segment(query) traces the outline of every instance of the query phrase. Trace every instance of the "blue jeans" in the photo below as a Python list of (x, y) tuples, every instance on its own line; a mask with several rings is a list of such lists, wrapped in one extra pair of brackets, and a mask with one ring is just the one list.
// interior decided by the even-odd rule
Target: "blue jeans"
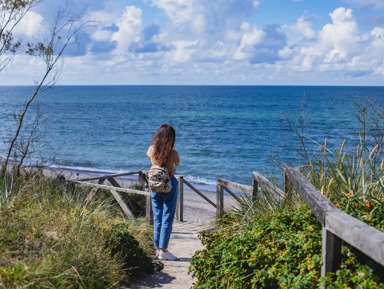
[(151, 196), (154, 221), (154, 243), (155, 247), (164, 248), (168, 248), (168, 244), (170, 239), (171, 232), (176, 209), (178, 190), (178, 182), (176, 178), (172, 177), (171, 181), (172, 185), (172, 190), (168, 193), (156, 193), (152, 192)]

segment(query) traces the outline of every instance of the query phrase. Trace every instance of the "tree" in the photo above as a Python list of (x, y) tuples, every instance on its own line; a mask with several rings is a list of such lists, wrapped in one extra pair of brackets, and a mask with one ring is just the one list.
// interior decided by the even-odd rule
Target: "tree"
[(13, 34), (13, 30), (30, 10), (33, 7), (38, 4), (41, 0), (0, 0), (0, 71), (2, 71), (9, 63), (15, 53), (20, 49), (21, 45), (21, 40), (15, 40)]
[[(12, 154), (16, 148), (21, 154), (18, 160), (18, 171), (27, 154), (30, 146), (30, 141), (22, 148), (19, 147), (22, 142), (18, 142), (24, 122), (24, 119), (32, 103), (35, 101), (38, 94), (53, 86), (56, 82), (59, 74), (62, 68), (62, 59), (65, 49), (70, 45), (76, 43), (80, 32), (90, 23), (82, 21), (87, 9), (74, 12), (67, 8), (58, 10), (53, 23), (49, 28), (42, 40), (32, 44), (28, 42), (26, 53), (31, 56), (38, 57), (45, 63), (45, 73), (38, 83), (34, 92), (26, 102), (21, 113), (17, 117), (17, 128), (10, 141), (7, 155), (3, 164), (3, 170), (7, 169)], [(4, 14), (12, 12), (18, 15), (18, 22), (13, 25), (9, 24), (13, 30), (15, 26), (37, 1), (5, 0), (1, 2), (3, 6), (11, 10), (4, 10)], [(3, 56), (9, 50), (12, 54), (16, 48), (20, 47), (20, 41), (13, 42), (12, 34), (9, 29), (4, 35), (8, 44), (4, 45), (4, 49)], [(36, 131), (36, 126), (33, 125), (29, 134), (28, 140), (33, 140), (32, 136)], [(19, 12), (13, 12), (12, 7), (19, 8)], [(10, 58), (6, 58), (8, 62), (3, 64), (8, 65)], [(2, 14), (2, 18), (8, 18)]]

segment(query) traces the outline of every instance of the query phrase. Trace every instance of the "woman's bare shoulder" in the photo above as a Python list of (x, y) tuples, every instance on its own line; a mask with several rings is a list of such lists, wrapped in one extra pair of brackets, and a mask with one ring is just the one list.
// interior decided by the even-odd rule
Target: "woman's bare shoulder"
[(155, 146), (151, 145), (148, 149), (147, 154), (147, 156), (151, 157), (153, 154), (153, 147)]

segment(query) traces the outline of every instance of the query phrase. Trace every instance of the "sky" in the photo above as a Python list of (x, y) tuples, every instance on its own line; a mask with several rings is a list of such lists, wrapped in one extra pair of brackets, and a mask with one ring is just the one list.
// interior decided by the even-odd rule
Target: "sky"
[[(384, 0), (174, 0), (79, 0), (68, 2), (68, 9), (78, 10), (87, 7), (86, 21), (92, 21), (92, 25), (83, 30), (76, 44), (69, 46), (66, 51), (57, 84), (62, 85), (349, 85), (384, 86)], [(0, 85), (31, 85), (40, 80), (45, 70), (45, 65), (39, 58), (18, 53), (4, 70), (0, 72)], [(54, 13), (64, 4), (62, 0), (46, 0), (31, 10), (18, 25), (14, 37), (27, 41), (41, 38), (45, 29), (51, 25)]]

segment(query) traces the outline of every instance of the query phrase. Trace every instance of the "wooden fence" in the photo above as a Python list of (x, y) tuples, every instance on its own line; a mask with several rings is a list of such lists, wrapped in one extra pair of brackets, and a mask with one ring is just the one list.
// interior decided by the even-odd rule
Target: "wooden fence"
[(272, 193), (277, 201), (285, 201), (291, 203), (291, 195), (293, 188), (297, 192), (306, 203), (323, 226), (322, 231), (322, 261), (321, 276), (325, 276), (329, 272), (334, 272), (340, 267), (341, 261), (341, 248), (342, 242), (348, 243), (384, 267), (384, 233), (353, 217), (341, 211), (318, 190), (291, 164), (284, 164), (284, 192), (275, 186), (262, 175), (257, 172), (253, 172), (253, 186), (246, 186), (226, 180), (218, 179), (217, 186), (217, 217), (221, 217), (223, 210), (223, 190), (227, 191), (233, 198), (238, 199), (238, 196), (231, 192), (228, 188), (243, 192), (251, 195), (254, 201), (258, 196), (259, 184)]
[(216, 201), (217, 207), (216, 214), (216, 218), (220, 218), (222, 216), (224, 207), (224, 190), (237, 201), (240, 201), (239, 196), (230, 190), (231, 189), (247, 194), (251, 196), (252, 201), (256, 201), (259, 194), (259, 187), (262, 186), (271, 193), (276, 201), (281, 202), (285, 200), (285, 194), (278, 188), (274, 185), (267, 179), (263, 175), (256, 171), (253, 171), (252, 186), (249, 186), (222, 179), (217, 179)]
[(285, 174), (285, 192), (289, 195), (292, 189), (295, 189), (313, 212), (322, 225), (322, 256), (323, 264), (320, 275), (324, 276), (329, 272), (334, 272), (340, 267), (341, 257), (341, 245), (343, 241), (351, 245), (384, 267), (384, 233), (349, 215), (336, 208), (334, 204), (331, 202), (306, 179), (292, 164), (285, 164), (284, 168)]
[[(75, 180), (71, 180), (70, 182), (83, 186), (93, 187), (86, 199), (86, 203), (89, 203), (93, 198), (99, 189), (105, 189), (110, 191), (120, 206), (124, 213), (129, 218), (134, 218), (134, 214), (132, 212), (132, 202), (127, 203), (123, 201), (123, 199), (120, 193), (126, 193), (128, 194), (127, 198), (129, 199), (129, 194), (137, 194), (146, 196), (146, 219), (152, 222), (153, 220), (153, 216), (151, 202), (151, 192), (132, 189), (122, 187), (116, 178), (132, 175), (138, 175), (138, 182), (144, 189), (147, 183), (145, 171), (135, 171), (126, 173), (106, 175)], [(215, 203), (208, 198), (180, 175), (176, 175), (175, 177), (178, 181), (178, 195), (176, 211), (176, 220), (180, 221), (184, 220), (183, 214), (184, 202), (184, 184), (186, 185), (215, 208), (217, 207)], [(110, 184), (104, 184), (107, 180)], [(98, 181), (96, 183), (91, 181)]]
[[(334, 272), (340, 267), (341, 257), (341, 245), (343, 241), (351, 245), (365, 254), (384, 267), (384, 233), (364, 223), (341, 211), (319, 191), (291, 164), (284, 164), (284, 192), (278, 188), (269, 181), (261, 174), (257, 172), (253, 172), (252, 186), (248, 186), (222, 179), (217, 179), (216, 204), (207, 197), (181, 176), (175, 176), (179, 184), (178, 191), (179, 189), (176, 213), (176, 219), (183, 222), (184, 183), (190, 188), (216, 209), (216, 218), (220, 218), (224, 210), (224, 190), (235, 199), (239, 201), (239, 195), (231, 191), (231, 189), (245, 193), (251, 196), (254, 201), (259, 197), (259, 188), (260, 186), (272, 193), (274, 199), (280, 202), (285, 201), (291, 203), (291, 195), (293, 188), (297, 192), (306, 203), (323, 226), (322, 233), (322, 255), (323, 265), (321, 269), (321, 275), (324, 276), (329, 272)], [(71, 181), (78, 184), (93, 187), (87, 198), (87, 202), (91, 201), (99, 188), (106, 189), (112, 193), (124, 212), (129, 218), (133, 217), (131, 210), (123, 201), (120, 192), (145, 195), (147, 198), (146, 218), (152, 221), (152, 212), (151, 207), (150, 192), (123, 188), (119, 184), (115, 178), (130, 175), (138, 174), (138, 183), (145, 187), (146, 180), (144, 171), (138, 171), (127, 173), (110, 175)], [(107, 180), (111, 185), (102, 184)], [(96, 183), (89, 182), (95, 180), (99, 181)]]

